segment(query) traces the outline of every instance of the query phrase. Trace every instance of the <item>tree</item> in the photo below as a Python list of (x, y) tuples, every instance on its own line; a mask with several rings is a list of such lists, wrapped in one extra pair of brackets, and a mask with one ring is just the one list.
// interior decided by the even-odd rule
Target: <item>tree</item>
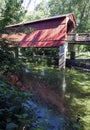
[[(0, 1), (0, 2), (2, 6), (2, 8), (0, 10), (0, 59), (1, 63), (0, 61), (0, 66), (2, 66), (1, 68), (0, 69), (2, 70), (5, 69), (5, 71), (7, 67), (7, 69), (10, 68), (12, 58), (12, 56), (10, 48), (8, 48), (7, 40), (2, 38), (3, 37), (1, 37), (3, 33), (7, 33), (6, 30), (6, 26), (13, 24), (15, 24), (22, 21), (22, 19), (24, 15), (24, 9), (22, 7), (21, 1), (19, 0), (14, 0), (16, 1), (10, 0), (4, 0), (2, 4), (1, 0)], [(4, 60), (4, 58), (6, 59), (8, 60)], [(9, 57), (9, 61), (8, 59)], [(2, 68), (2, 67), (4, 68), (2, 69)]]
[(77, 22), (78, 26), (77, 27), (77, 32), (90, 32), (90, 10), (89, 12), (90, 6), (90, 0), (66, 0), (68, 1), (64, 0), (59, 0), (53, 1), (55, 0), (50, 0), (49, 3), (49, 7), (51, 16), (53, 16), (63, 14), (69, 13), (73, 12), (75, 15)]
[(1, 29), (8, 25), (15, 24), (22, 21), (22, 19), (25, 13), (24, 14), (24, 10), (21, 4), (21, 1), (17, 0), (14, 1), (10, 0), (4, 0), (4, 4), (1, 5), (3, 5), (3, 9), (2, 7), (0, 11), (1, 12), (0, 21), (0, 27)]
[[(49, 7), (48, 9), (48, 4), (45, 0), (41, 0), (43, 1), (39, 3), (41, 4), (39, 4), (35, 7), (34, 11), (30, 12), (27, 12), (27, 16), (26, 14), (25, 19), (24, 21), (28, 21), (35, 20), (43, 18), (46, 18), (50, 16)], [(33, 16), (33, 14), (34, 14), (34, 15)]]
[[(51, 16), (54, 16), (62, 14), (73, 13), (75, 14), (75, 16), (77, 24), (76, 32), (79, 33), (87, 33), (89, 32), (90, 34), (90, 10), (89, 12), (90, 8), (90, 0), (57, 0), (53, 1), (55, 0), (50, 0), (49, 3), (49, 8)], [(86, 46), (86, 49), (89, 50), (90, 50), (90, 48)], [(80, 48), (81, 50), (81, 46), (77, 46)], [(84, 47), (85, 49), (85, 46)]]

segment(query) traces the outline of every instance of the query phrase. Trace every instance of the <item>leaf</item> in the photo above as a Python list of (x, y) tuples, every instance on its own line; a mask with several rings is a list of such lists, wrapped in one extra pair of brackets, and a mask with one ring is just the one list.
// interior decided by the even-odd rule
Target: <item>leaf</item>
[(6, 130), (13, 130), (19, 126), (12, 122), (10, 123), (8, 123), (6, 127)]
[(27, 118), (29, 116), (27, 115), (29, 114), (25, 113), (20, 115), (16, 114), (15, 115), (16, 117), (20, 119)]
[(80, 124), (75, 124), (77, 123), (73, 124), (73, 128), (75, 128), (80, 129), (80, 127), (81, 129)]

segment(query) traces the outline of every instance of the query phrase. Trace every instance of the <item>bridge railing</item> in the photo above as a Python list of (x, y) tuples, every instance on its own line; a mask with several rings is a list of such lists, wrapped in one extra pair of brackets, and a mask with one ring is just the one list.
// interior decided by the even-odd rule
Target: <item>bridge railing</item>
[(75, 43), (81, 42), (90, 43), (90, 33), (86, 34), (88, 33), (71, 33), (67, 35), (67, 41), (71, 43), (71, 42), (73, 43), (77, 42)]

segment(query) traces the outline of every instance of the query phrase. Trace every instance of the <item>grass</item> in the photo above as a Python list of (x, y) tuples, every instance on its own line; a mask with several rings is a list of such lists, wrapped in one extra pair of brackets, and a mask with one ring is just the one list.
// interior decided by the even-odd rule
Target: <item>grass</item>
[[(78, 115), (79, 115), (81, 122), (82, 126), (83, 124), (84, 130), (90, 130), (90, 73), (83, 73), (76, 71), (72, 70), (71, 72), (70, 70), (68, 74), (67, 72), (67, 92), (65, 96), (66, 96), (66, 100), (68, 103), (69, 110), (69, 114), (71, 114), (74, 119), (78, 117)], [(71, 76), (71, 81), (70, 79)]]
[(81, 53), (76, 53), (76, 58), (90, 58), (90, 52), (79, 52)]

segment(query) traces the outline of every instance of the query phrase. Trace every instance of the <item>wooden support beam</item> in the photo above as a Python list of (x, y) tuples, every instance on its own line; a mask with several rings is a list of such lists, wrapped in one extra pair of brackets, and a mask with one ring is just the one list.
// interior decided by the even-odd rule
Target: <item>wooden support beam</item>
[(70, 54), (70, 60), (75, 60), (75, 51), (71, 51)]
[(68, 50), (70, 53), (70, 58), (71, 60), (75, 60), (75, 45), (73, 44), (69, 44), (68, 46)]

